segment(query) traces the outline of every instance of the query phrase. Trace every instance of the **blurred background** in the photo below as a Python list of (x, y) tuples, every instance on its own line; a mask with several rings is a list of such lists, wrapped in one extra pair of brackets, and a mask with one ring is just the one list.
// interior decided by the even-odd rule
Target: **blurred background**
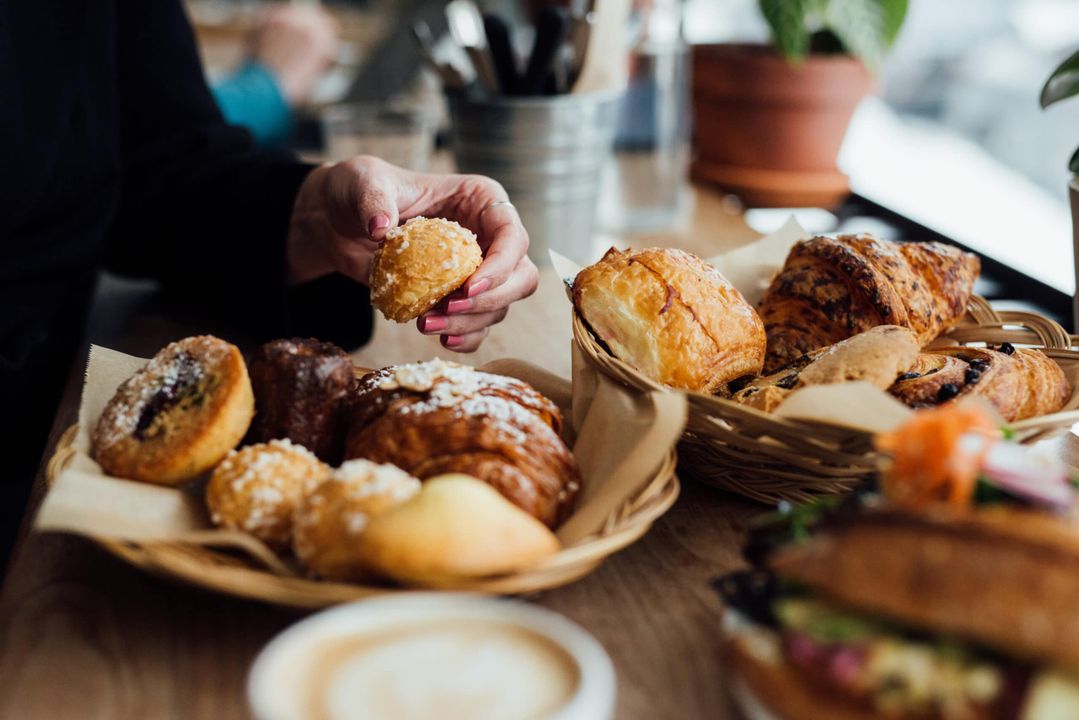
[[(600, 238), (588, 251), (604, 246), (603, 237), (691, 230), (702, 192), (720, 192), (725, 208), (760, 233), (775, 230), (792, 211), (809, 231), (868, 230), (915, 239), (949, 239), (981, 253), (1003, 276), (1030, 280), (1029, 297), (1040, 298), (1058, 318), (1075, 290), (1067, 163), (1079, 135), (1079, 103), (1067, 103), (1042, 111), (1037, 102), (1042, 83), (1056, 65), (1079, 46), (1079, 3), (1069, 0), (910, 0), (903, 30), (876, 74), (875, 93), (858, 105), (838, 158), (854, 196), (835, 207), (757, 208), (719, 190), (696, 189), (690, 181), (691, 45), (734, 41), (768, 41), (770, 35), (756, 0), (637, 0), (624, 38), (629, 45), (628, 88), (617, 111), (613, 156), (603, 169), (596, 226)], [(448, 31), (445, 2), (375, 0), (279, 6), (248, 0), (189, 0), (206, 67), (227, 115), (250, 125), (261, 141), (292, 146), (314, 161), (367, 152), (415, 169), (451, 169), (445, 75), (425, 59), (413, 35), (418, 20), (430, 31), (428, 51), (469, 75), (469, 59)], [(479, 1), (481, 11), (497, 13), (509, 25), (513, 44), (525, 58), (534, 38), (533, 23), (543, 2)], [(275, 105), (243, 98), (267, 68), (269, 76), (293, 74)], [(559, 3), (572, 12), (576, 2)]]

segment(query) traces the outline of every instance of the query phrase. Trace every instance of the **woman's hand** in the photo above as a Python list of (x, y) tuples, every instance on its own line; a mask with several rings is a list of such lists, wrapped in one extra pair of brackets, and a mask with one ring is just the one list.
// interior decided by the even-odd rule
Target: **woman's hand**
[(451, 219), (476, 232), (485, 261), (457, 292), (416, 321), (421, 332), (440, 335), (443, 346), (463, 353), (476, 350), (492, 326), (505, 318), (510, 303), (533, 294), (538, 284), (538, 271), (527, 255), (528, 236), (513, 206), (504, 203), (508, 197), (500, 184), (483, 176), (415, 173), (398, 168), (376, 158), (362, 156), (341, 163), (320, 167), (310, 174), (301, 187), (294, 207), (288, 242), (289, 282), (300, 283), (335, 271), (367, 284), (374, 253), (389, 228), (418, 215)]

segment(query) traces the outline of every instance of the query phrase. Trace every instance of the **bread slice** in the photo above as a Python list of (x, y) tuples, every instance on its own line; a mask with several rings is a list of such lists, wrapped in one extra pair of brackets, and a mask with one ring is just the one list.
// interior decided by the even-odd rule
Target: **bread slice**
[(1004, 506), (993, 506), (958, 514), (942, 510), (915, 514), (892, 509), (864, 512), (837, 519), (820, 528), (808, 541), (783, 547), (769, 558), (768, 565), (780, 578), (812, 588), (816, 594), (865, 613), (891, 618), (913, 627), (940, 634), (953, 634), (1022, 658), (1079, 667), (1079, 524), (1049, 513)]
[(919, 356), (918, 339), (910, 329), (893, 325), (882, 325), (806, 355), (797, 362), (773, 374), (755, 380), (734, 395), (733, 400), (771, 413), (793, 392), (804, 387), (859, 381), (868, 382), (882, 390), (891, 386), (901, 374), (907, 371)]

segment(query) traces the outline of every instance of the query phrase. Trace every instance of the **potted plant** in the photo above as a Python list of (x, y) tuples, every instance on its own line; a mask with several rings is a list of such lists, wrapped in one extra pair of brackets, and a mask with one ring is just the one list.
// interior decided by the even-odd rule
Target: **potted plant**
[[(1041, 92), (1040, 101), (1043, 109), (1059, 101), (1079, 94), (1079, 50), (1065, 60), (1048, 78)], [(1074, 254), (1079, 254), (1079, 176), (1079, 148), (1072, 155), (1068, 166), (1073, 175), (1069, 184), (1071, 209), (1073, 222)], [(1074, 309), (1073, 328), (1079, 330), (1079, 261), (1077, 261), (1075, 273), (1077, 286)]]
[(906, 13), (907, 0), (759, 0), (760, 9), (771, 30), (772, 44), (727, 43), (695, 46), (693, 56), (694, 178), (719, 185), (739, 195), (749, 206), (834, 206), (849, 194), (848, 178), (837, 169), (836, 159), (855, 107), (872, 88), (872, 74), (895, 39)]

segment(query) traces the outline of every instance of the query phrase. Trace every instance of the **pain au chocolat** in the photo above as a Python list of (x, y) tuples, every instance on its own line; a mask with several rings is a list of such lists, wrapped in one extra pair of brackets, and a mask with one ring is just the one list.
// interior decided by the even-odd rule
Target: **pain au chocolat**
[(662, 248), (622, 251), (611, 248), (599, 262), (580, 271), (573, 283), (573, 303), (595, 334), (615, 356), (657, 381), (675, 388), (711, 393), (725, 388), (726, 383), (739, 377), (760, 374), (764, 360), (766, 337), (763, 324), (754, 309), (715, 268), (686, 251)]

